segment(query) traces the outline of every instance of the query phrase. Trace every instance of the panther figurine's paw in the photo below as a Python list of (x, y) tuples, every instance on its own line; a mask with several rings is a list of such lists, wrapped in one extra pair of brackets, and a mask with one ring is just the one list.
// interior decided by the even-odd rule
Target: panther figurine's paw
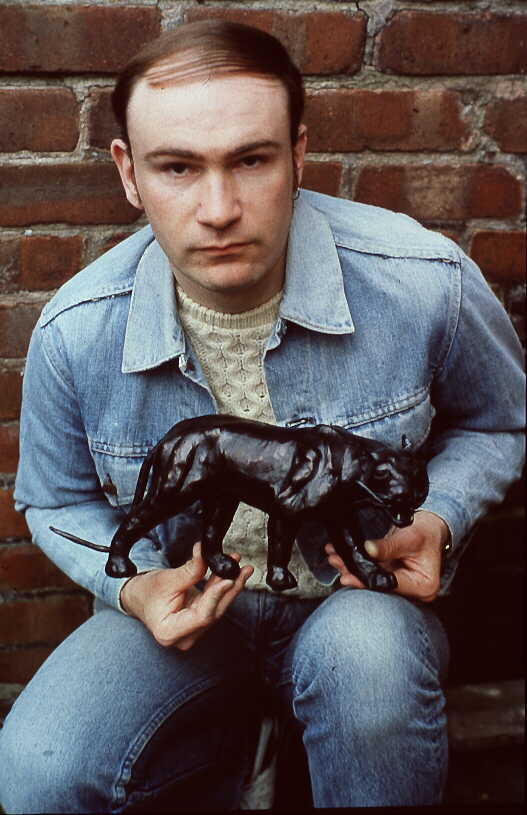
[(137, 568), (131, 560), (127, 557), (122, 555), (110, 554), (105, 567), (105, 571), (108, 576), (118, 578), (127, 577), (131, 577), (137, 574)]
[(266, 582), (274, 591), (282, 591), (294, 588), (297, 586), (297, 581), (288, 569), (277, 566), (271, 566), (268, 570), (266, 578)]
[(367, 583), (367, 587), (370, 589), (381, 592), (390, 592), (397, 588), (397, 579), (394, 574), (387, 572), (373, 572), (368, 576)]
[(208, 566), (215, 575), (223, 579), (236, 580), (240, 573), (240, 567), (237, 561), (227, 555), (221, 554), (217, 554), (206, 559)]

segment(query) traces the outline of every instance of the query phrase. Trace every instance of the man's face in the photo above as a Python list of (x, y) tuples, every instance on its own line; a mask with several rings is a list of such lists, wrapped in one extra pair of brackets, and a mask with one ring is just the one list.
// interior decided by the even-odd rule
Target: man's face
[(283, 282), (286, 246), (291, 217), (296, 180), (300, 181), (305, 149), (305, 127), (301, 128), (298, 143), (292, 149), (286, 91), (280, 80), (234, 73), (207, 79), (152, 85), (143, 77), (133, 89), (128, 110), (128, 122), (132, 161), (124, 143), (116, 139), (112, 144), (112, 154), (121, 174), (128, 201), (144, 210), (159, 242), (169, 259), (178, 282), (186, 293), (202, 305), (222, 311), (236, 312), (252, 308), (264, 302), (280, 290)]

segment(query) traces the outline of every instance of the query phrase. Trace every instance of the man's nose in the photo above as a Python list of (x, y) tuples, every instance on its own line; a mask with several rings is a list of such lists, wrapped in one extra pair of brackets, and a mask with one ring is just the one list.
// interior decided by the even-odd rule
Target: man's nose
[(217, 229), (225, 229), (240, 218), (242, 211), (237, 186), (234, 180), (224, 173), (211, 173), (202, 185), (201, 198), (197, 213), (197, 219), (200, 224)]

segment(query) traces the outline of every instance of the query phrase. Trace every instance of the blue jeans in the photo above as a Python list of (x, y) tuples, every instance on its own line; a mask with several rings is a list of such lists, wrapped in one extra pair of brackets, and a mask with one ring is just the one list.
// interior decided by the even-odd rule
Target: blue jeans
[(189, 652), (160, 648), (140, 622), (106, 607), (82, 625), (53, 652), (15, 703), (0, 735), (0, 801), (7, 812), (120, 812), (133, 807), (159, 811), (235, 809), (252, 760), (251, 750), (262, 697), (262, 680), (301, 725), (316, 807), (419, 805), (440, 803), (447, 763), (446, 717), (441, 683), (449, 653), (445, 635), (433, 612), (400, 597), (342, 588), (322, 602), (289, 598), (264, 592), (243, 591), (224, 616)]

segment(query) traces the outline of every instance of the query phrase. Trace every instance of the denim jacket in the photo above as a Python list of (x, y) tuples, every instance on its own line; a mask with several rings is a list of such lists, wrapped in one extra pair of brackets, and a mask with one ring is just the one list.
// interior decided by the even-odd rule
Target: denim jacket
[[(453, 544), (441, 582), (445, 592), (473, 525), (490, 504), (501, 501), (509, 484), (519, 476), (523, 455), (523, 380), (520, 345), (509, 319), (475, 265), (451, 240), (425, 229), (408, 216), (303, 190), (295, 205), (288, 243), (285, 287), (278, 318), (264, 354), (265, 375), (277, 424), (287, 426), (335, 424), (398, 447), (404, 434), (416, 450), (424, 445), (429, 464), (430, 492), (423, 507), (447, 521)], [(32, 336), (24, 380), (20, 462), (15, 491), (16, 507), (24, 512), (34, 540), (61, 569), (104, 602), (117, 607), (122, 580), (105, 576), (106, 555), (74, 544), (49, 531), (50, 524), (107, 546), (131, 501), (141, 462), (152, 447), (178, 420), (216, 412), (216, 406), (196, 356), (179, 323), (173, 277), (166, 257), (148, 225), (107, 253), (66, 283), (46, 306)], [(159, 526), (131, 550), (138, 570), (168, 566), (167, 553), (180, 550), (183, 561), (200, 532), (192, 509)], [(328, 584), (337, 576), (323, 555), (323, 530), (307, 527), (297, 540), (306, 561), (319, 581)]]

